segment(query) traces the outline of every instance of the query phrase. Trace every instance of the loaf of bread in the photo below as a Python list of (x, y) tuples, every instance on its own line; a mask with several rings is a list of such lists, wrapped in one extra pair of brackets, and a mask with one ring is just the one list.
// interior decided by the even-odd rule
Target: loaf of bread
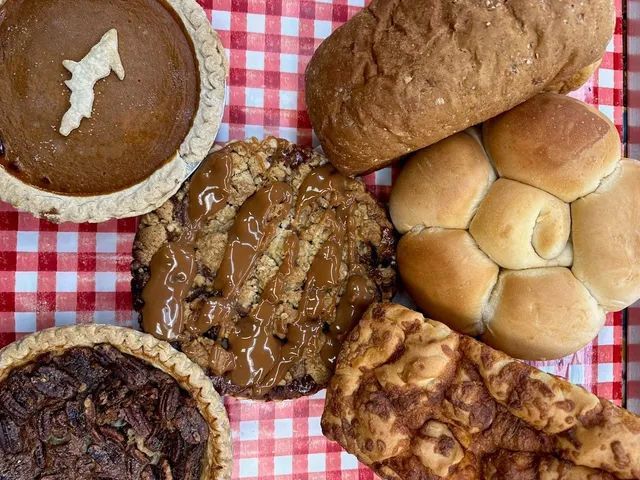
[(640, 162), (621, 159), (620, 137), (613, 123), (593, 107), (564, 95), (544, 93), (485, 123), (482, 130), (468, 129), (410, 155), (395, 183), (390, 197), (390, 213), (397, 230), (404, 234), (397, 249), (398, 267), (406, 288), (422, 311), (462, 333), (475, 336), (514, 357), (532, 360), (556, 359), (579, 350), (596, 336), (605, 321), (605, 312), (621, 310), (640, 298)]
[(640, 418), (563, 380), (519, 362), (471, 338), (457, 334), (441, 323), (426, 319), (420, 314), (396, 304), (377, 304), (371, 307), (346, 341), (338, 359), (336, 372), (329, 386), (322, 421), (323, 432), (386, 479), (457, 480), (594, 480), (640, 479)]
[(328, 158), (341, 172), (354, 175), (382, 168), (401, 156), (434, 143), (464, 129), (502, 113), (542, 91), (566, 91), (576, 88), (584, 82), (602, 56), (613, 31), (614, 8), (611, 0), (591, 0), (587, 2), (574, 2), (563, 0), (373, 0), (367, 7), (323, 42), (313, 56), (306, 73), (306, 101), (312, 124)]

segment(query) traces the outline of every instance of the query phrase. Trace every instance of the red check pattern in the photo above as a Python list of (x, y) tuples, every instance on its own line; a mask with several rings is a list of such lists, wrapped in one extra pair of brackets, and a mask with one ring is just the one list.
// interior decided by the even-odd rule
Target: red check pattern
[[(94, 321), (136, 326), (136, 316), (131, 310), (129, 261), (136, 220), (113, 221), (98, 225), (54, 225), (17, 212), (7, 204), (0, 204), (0, 347), (30, 332), (53, 326)], [(314, 50), (324, 38), (361, 9), (365, 0), (201, 0), (228, 51), (231, 69), (228, 84), (228, 101), (218, 141), (274, 134), (305, 145), (314, 142), (304, 106), (304, 69)], [(234, 477), (250, 479), (333, 479), (363, 480), (375, 478), (369, 470), (322, 436), (319, 421), (323, 406), (323, 394), (307, 399), (271, 404), (232, 400), (226, 400), (233, 430), (235, 453)], [(567, 378), (616, 403), (623, 401), (623, 323), (621, 314), (608, 316), (607, 324), (595, 342), (576, 354), (560, 361), (541, 364), (542, 368)], [(616, 0), (618, 11), (616, 32), (598, 73), (576, 96), (596, 105), (613, 120), (624, 134), (624, 117), (622, 0)], [(387, 197), (395, 173), (391, 168), (366, 176), (367, 185), (384, 201)], [(640, 330), (634, 330), (634, 346), (629, 346), (632, 354), (640, 344)], [(635, 393), (640, 400), (640, 374)], [(634, 314), (640, 326), (640, 315)]]
[[(627, 132), (628, 156), (640, 160), (640, 0), (627, 0), (627, 36), (626, 40), (627, 66), (627, 109), (628, 125)], [(628, 309), (627, 328), (626, 396), (628, 408), (640, 414), (640, 301), (635, 306)]]

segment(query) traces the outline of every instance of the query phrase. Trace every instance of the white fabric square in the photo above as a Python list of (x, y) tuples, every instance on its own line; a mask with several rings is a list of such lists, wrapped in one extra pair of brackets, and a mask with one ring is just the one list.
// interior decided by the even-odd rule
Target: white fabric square
[(212, 19), (212, 25), (215, 30), (220, 30), (229, 31), (231, 28), (231, 13), (227, 11), (216, 10), (213, 14)]
[(309, 417), (308, 420), (308, 434), (310, 437), (317, 436), (322, 436), (321, 422), (321, 418), (319, 417)]
[(258, 458), (243, 458), (239, 460), (239, 477), (242, 478), (253, 477), (257, 477), (259, 469), (258, 468)]
[(262, 108), (264, 107), (264, 90), (259, 88), (245, 88), (246, 99), (245, 103), (247, 107)]
[(375, 175), (376, 180), (376, 184), (380, 186), (392, 186), (392, 169), (389, 167), (383, 169), (376, 172)]
[(239, 432), (240, 440), (243, 441), (258, 440), (259, 436), (259, 421), (239, 421)]
[(56, 272), (56, 292), (64, 292), (68, 293), (77, 291), (77, 272)]
[(314, 20), (314, 35), (316, 38), (323, 39), (327, 38), (331, 34), (332, 30), (332, 25), (330, 21), (322, 20)]
[(299, 19), (292, 17), (281, 17), (281, 35), (286, 36), (290, 36), (297, 37), (299, 34)]
[(599, 87), (614, 88), (615, 84), (614, 70), (609, 69), (605, 68), (600, 68), (598, 71), (598, 83)]
[(601, 330), (598, 335), (598, 345), (614, 345), (614, 326), (604, 326)]
[(569, 379), (571, 383), (578, 384), (583, 384), (585, 380), (584, 365), (569, 365)]
[(281, 90), (279, 94), (279, 99), (280, 109), (287, 110), (297, 110), (298, 106), (298, 92), (294, 91)]
[(597, 365), (598, 377), (598, 382), (611, 382), (614, 380), (613, 375), (613, 363), (601, 363)]
[(55, 324), (57, 327), (71, 325), (75, 325), (76, 323), (77, 316), (76, 312), (72, 311), (62, 312), (64, 311), (60, 311), (54, 313)]
[(341, 470), (357, 470), (359, 463), (355, 456), (346, 452), (342, 451), (341, 454)]
[(96, 233), (96, 253), (117, 253), (117, 241), (118, 237), (116, 233)]
[(248, 13), (247, 16), (247, 32), (254, 33), (265, 33), (265, 15), (261, 14), (256, 14)]
[(326, 472), (326, 453), (315, 453), (308, 455), (308, 473)]
[(253, 51), (247, 50), (246, 53), (246, 69), (253, 70), (264, 70), (264, 52)]
[(94, 319), (96, 323), (103, 324), (113, 325), (117, 323), (116, 318), (115, 311), (96, 311), (94, 314)]
[(274, 438), (293, 438), (293, 419), (274, 419)]
[(36, 331), (37, 324), (35, 312), (17, 312), (14, 314), (15, 322), (15, 333), (31, 333)]
[(281, 72), (288, 73), (298, 73), (298, 56), (295, 54), (280, 54), (280, 68)]
[(59, 232), (57, 235), (57, 253), (76, 253), (78, 250), (78, 240), (79, 236), (77, 232)]
[(279, 130), (279, 136), (294, 143), (297, 141), (298, 131), (297, 129), (289, 127), (280, 127)]
[(16, 252), (38, 252), (38, 248), (39, 232), (17, 232), (17, 239)]
[(115, 272), (96, 272), (95, 277), (95, 292), (114, 292), (116, 288), (116, 284), (117, 276)]
[(614, 120), (614, 108), (613, 106), (605, 105), (599, 105), (598, 110), (606, 116), (613, 122)]
[(15, 272), (15, 292), (25, 292), (29, 293), (37, 291), (38, 276), (38, 272)]
[(292, 456), (274, 456), (274, 475), (288, 475), (292, 474), (293, 468), (293, 464), (292, 466), (293, 461)]

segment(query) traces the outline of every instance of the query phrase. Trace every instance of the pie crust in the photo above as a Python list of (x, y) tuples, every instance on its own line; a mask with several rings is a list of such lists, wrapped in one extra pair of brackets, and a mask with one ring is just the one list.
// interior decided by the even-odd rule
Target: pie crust
[(112, 326), (91, 324), (54, 328), (35, 333), (0, 350), (0, 382), (4, 381), (12, 370), (30, 363), (42, 354), (54, 352), (62, 352), (73, 347), (91, 347), (101, 344), (109, 344), (124, 353), (140, 359), (171, 376), (196, 402), (199, 411), (209, 426), (209, 439), (204, 459), (201, 480), (226, 480), (231, 478), (232, 464), (232, 448), (230, 428), (228, 417), (220, 397), (201, 368), (189, 360), (187, 356), (175, 350), (167, 343), (160, 341), (149, 335), (131, 329)]
[[(137, 216), (153, 210), (161, 205), (176, 192), (182, 183), (197, 167), (211, 149), (222, 119), (228, 66), (223, 46), (201, 6), (194, 0), (165, 0), (166, 4), (172, 8), (181, 20), (193, 45), (200, 78), (200, 98), (191, 129), (175, 154), (166, 161), (164, 165), (143, 181), (123, 190), (103, 195), (89, 196), (64, 195), (43, 190), (19, 180), (4, 169), (0, 167), (0, 184), (1, 198), (15, 207), (54, 222), (85, 222), (98, 223), (111, 219)], [(0, 8), (4, 5), (8, 0), (0, 0)]]

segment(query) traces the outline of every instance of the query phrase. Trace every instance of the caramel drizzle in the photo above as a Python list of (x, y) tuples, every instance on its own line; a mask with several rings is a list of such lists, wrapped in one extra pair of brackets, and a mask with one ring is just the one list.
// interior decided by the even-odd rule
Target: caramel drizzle
[(197, 231), (205, 221), (213, 217), (226, 206), (230, 187), (233, 168), (232, 156), (223, 150), (209, 155), (202, 167), (192, 176), (188, 201), (188, 222), (179, 238), (162, 246), (154, 255), (150, 263), (150, 277), (142, 293), (144, 304), (142, 315), (143, 330), (167, 341), (177, 340), (185, 328), (184, 300), (191, 289), (197, 273), (195, 258), (196, 254), (194, 243)]
[(315, 257), (308, 273), (302, 298), (299, 305), (297, 319), (288, 325), (287, 334), (287, 343), (282, 346), (279, 359), (267, 374), (257, 382), (253, 384), (253, 390), (262, 396), (281, 382), (294, 364), (302, 355), (306, 348), (312, 347), (316, 350), (318, 341), (323, 325), (318, 319), (321, 308), (336, 303), (331, 297), (331, 290), (339, 285), (342, 250), (339, 237), (343, 235), (336, 235), (325, 242)]
[(277, 361), (281, 357), (282, 343), (275, 333), (279, 330), (276, 315), (277, 309), (281, 302), (280, 298), (286, 293), (286, 284), (285, 279), (294, 272), (299, 250), (299, 241), (295, 233), (291, 233), (285, 242), (286, 253), (282, 263), (277, 273), (267, 284), (263, 293), (263, 298), (249, 317), (239, 322), (238, 327), (228, 336), (230, 347), (236, 359), (235, 368), (228, 374), (231, 381), (237, 385), (255, 385), (273, 368)]
[(277, 228), (289, 213), (293, 199), (293, 193), (290, 187), (282, 182), (276, 182), (270, 186), (259, 190), (242, 205), (230, 230), (226, 249), (213, 284), (215, 290), (219, 291), (221, 295), (208, 300), (201, 309), (196, 321), (189, 326), (189, 333), (196, 335), (204, 333), (215, 325), (224, 326), (230, 323), (241, 288), (250, 272), (254, 269), (256, 262), (275, 236)]
[[(329, 205), (324, 218), (331, 226), (331, 233), (314, 258), (307, 274), (296, 317), (286, 325), (276, 314), (286, 292), (288, 277), (296, 270), (299, 251), (299, 239), (295, 232), (290, 233), (285, 242), (285, 256), (276, 274), (266, 285), (260, 301), (248, 316), (235, 322), (238, 298), (243, 286), (259, 259), (276, 235), (278, 227), (291, 211), (293, 192), (287, 184), (278, 182), (257, 191), (241, 207), (229, 232), (224, 256), (213, 283), (217, 295), (203, 303), (197, 314), (185, 321), (184, 303), (197, 274), (195, 241), (198, 229), (227, 204), (233, 167), (231, 155), (219, 153), (212, 155), (192, 179), (188, 199), (188, 222), (183, 233), (178, 239), (163, 246), (154, 256), (150, 264), (151, 276), (144, 290), (143, 326), (146, 331), (166, 340), (176, 340), (184, 336), (199, 336), (216, 326), (220, 327), (221, 337), (227, 336), (235, 361), (226, 375), (235, 385), (246, 385), (262, 395), (280, 383), (308, 347), (320, 351), (320, 356), (327, 366), (333, 366), (342, 339), (376, 296), (376, 288), (358, 263), (352, 214), (355, 200), (347, 191), (350, 180), (339, 173), (330, 165), (319, 167), (308, 174), (301, 186), (295, 208), (293, 226), (295, 231), (305, 210), (317, 203), (327, 201)], [(324, 325), (318, 320), (323, 309), (335, 309), (335, 321), (326, 332), (324, 344), (320, 350), (318, 344)], [(346, 257), (349, 275), (345, 291), (336, 306), (345, 243), (348, 249)]]
[[(340, 282), (344, 240), (347, 235), (348, 265), (357, 271), (352, 212), (354, 199), (346, 195), (347, 185), (350, 180), (335, 171), (329, 164), (316, 169), (307, 176), (301, 186), (295, 212), (294, 227), (306, 207), (329, 197), (330, 207), (338, 207), (335, 214), (330, 210), (326, 211), (333, 231), (315, 256), (307, 274), (303, 294), (299, 304), (297, 316), (286, 328), (287, 343), (283, 345), (277, 335), (283, 329), (275, 315), (285, 289), (285, 280), (295, 269), (299, 248), (299, 240), (294, 232), (287, 240), (285, 257), (279, 270), (266, 287), (261, 300), (250, 316), (240, 321), (237, 328), (229, 335), (229, 345), (236, 359), (235, 367), (228, 375), (233, 384), (250, 386), (256, 394), (263, 395), (281, 382), (294, 364), (310, 346), (315, 349), (324, 325), (318, 321), (322, 309), (335, 307), (335, 298)], [(337, 307), (335, 321), (326, 336), (327, 340), (320, 352), (321, 357), (327, 366), (333, 365), (343, 336), (347, 333), (375, 297), (375, 287), (364, 276), (356, 274), (349, 278), (346, 290)]]

